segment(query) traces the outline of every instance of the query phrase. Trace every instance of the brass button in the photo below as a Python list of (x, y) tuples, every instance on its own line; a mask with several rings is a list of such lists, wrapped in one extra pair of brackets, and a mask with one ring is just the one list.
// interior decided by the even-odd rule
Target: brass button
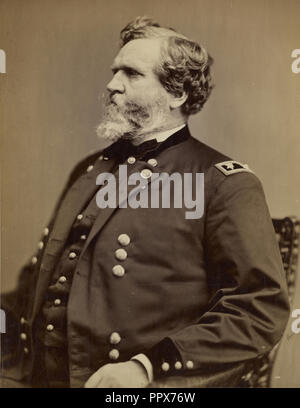
[(86, 171), (89, 172), (95, 167), (93, 165), (89, 165)]
[(82, 220), (83, 219), (83, 215), (82, 214), (78, 214), (77, 216), (77, 220)]
[(149, 169), (143, 169), (140, 174), (142, 178), (147, 179), (151, 177), (152, 173), (153, 172)]
[(86, 240), (87, 236), (85, 235), (81, 235), (80, 238), (82, 240)]
[(115, 252), (115, 256), (117, 260), (123, 261), (127, 258), (127, 254), (126, 250), (122, 249), (117, 249)]
[(127, 161), (129, 164), (134, 164), (136, 162), (136, 158), (132, 156), (128, 158)]
[(21, 341), (22, 340), (24, 341), (28, 339), (27, 338), (26, 332), (25, 334), (24, 332), (20, 334)]
[(54, 330), (54, 326), (52, 324), (48, 324), (46, 328), (46, 330), (50, 332)]
[(120, 265), (115, 265), (112, 269), (113, 274), (118, 277), (123, 277), (125, 273), (125, 269)]
[(152, 158), (154, 159), (150, 159), (146, 162), (153, 167), (156, 167), (158, 163), (156, 159)]
[(110, 350), (109, 354), (109, 358), (112, 360), (117, 360), (119, 357), (119, 351), (117, 349), (113, 349), (111, 350)]
[(44, 245), (44, 244), (41, 240), (38, 244), (38, 249), (41, 249), (39, 250), (43, 249)]
[(61, 299), (58, 299), (58, 298), (54, 300), (54, 304), (57, 306), (61, 304)]
[(187, 369), (193, 369), (194, 365), (193, 361), (189, 360), (186, 362), (186, 365)]
[(26, 319), (23, 317), (20, 318), (20, 323), (23, 324), (27, 323), (26, 322)]
[(28, 354), (29, 353), (29, 349), (26, 347), (25, 346), (23, 350), (25, 354)]
[(44, 236), (48, 236), (49, 232), (49, 229), (46, 227), (43, 232), (44, 232)]
[(103, 160), (108, 161), (109, 159), (109, 158), (105, 156), (104, 155)]
[(69, 259), (75, 259), (77, 256), (78, 255), (74, 252), (70, 252), (69, 255)]
[(36, 264), (38, 260), (36, 256), (33, 256), (31, 260), (31, 262), (34, 266)]
[(63, 283), (67, 281), (67, 278), (64, 276), (62, 276), (57, 280), (61, 283)]
[(182, 363), (179, 361), (178, 360), (175, 364), (175, 368), (176, 370), (180, 370), (182, 367)]
[(169, 371), (170, 367), (169, 363), (165, 362), (164, 362), (161, 367), (162, 371), (166, 372)]
[(100, 155), (98, 159), (99, 160), (103, 160), (103, 155)]
[(118, 237), (118, 241), (121, 245), (125, 246), (129, 245), (130, 241), (130, 237), (126, 234), (120, 234)]
[(115, 332), (113, 332), (110, 336), (110, 343), (115, 345), (119, 343), (120, 343), (121, 339), (121, 337), (119, 333)]

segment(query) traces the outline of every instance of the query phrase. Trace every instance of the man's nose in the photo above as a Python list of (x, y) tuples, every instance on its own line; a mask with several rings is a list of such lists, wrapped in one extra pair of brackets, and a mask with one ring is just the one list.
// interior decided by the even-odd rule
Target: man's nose
[(107, 85), (107, 90), (110, 92), (118, 92), (123, 93), (125, 89), (124, 90), (124, 85), (122, 81), (120, 76), (120, 72), (119, 72), (115, 74), (111, 80)]

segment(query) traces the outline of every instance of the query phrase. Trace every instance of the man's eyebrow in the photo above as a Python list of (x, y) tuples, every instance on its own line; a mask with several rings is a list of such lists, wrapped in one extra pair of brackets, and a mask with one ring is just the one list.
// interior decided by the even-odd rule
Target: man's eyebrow
[(126, 71), (130, 70), (135, 71), (139, 73), (142, 73), (142, 71), (141, 69), (134, 66), (127, 65), (123, 64), (121, 65), (115, 64), (114, 63), (111, 67), (112, 72), (113, 71), (120, 70), (120, 69)]

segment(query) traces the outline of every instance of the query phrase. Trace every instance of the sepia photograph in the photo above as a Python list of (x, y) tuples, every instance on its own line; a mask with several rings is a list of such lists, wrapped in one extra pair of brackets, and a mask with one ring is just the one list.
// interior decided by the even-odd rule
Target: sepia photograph
[[(300, 388), (300, 271), (298, 258), (300, 227), (300, 0), (105, 0), (0, 0), (1, 261), (0, 282), (0, 317), (1, 345), (0, 388), (56, 389), (79, 388), (120, 389), (106, 394), (105, 402), (138, 404), (142, 394), (122, 394), (122, 389), (174, 389), (174, 402), (183, 402), (180, 389), (227, 388)], [(154, 402), (162, 402), (158, 393), (151, 393)]]

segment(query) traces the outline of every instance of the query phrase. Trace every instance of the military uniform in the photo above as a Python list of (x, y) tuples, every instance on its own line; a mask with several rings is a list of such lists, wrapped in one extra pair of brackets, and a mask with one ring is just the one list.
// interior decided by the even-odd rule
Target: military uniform
[[(39, 247), (39, 251), (21, 273), (17, 292), (3, 297), (3, 308), (14, 315), (18, 324), (11, 323), (4, 338), (5, 355), (3, 359), (6, 375), (16, 379), (32, 378), (38, 367), (40, 340), (43, 345), (43, 359), (52, 339), (55, 347), (67, 347), (68, 380), (71, 387), (81, 386), (98, 369), (107, 363), (126, 361), (138, 353), (144, 353), (152, 363), (155, 379), (164, 376), (214, 372), (236, 363), (249, 361), (270, 350), (281, 337), (288, 318), (289, 310), (285, 280), (277, 242), (260, 181), (248, 168), (192, 138), (187, 126), (161, 143), (150, 141), (132, 150), (124, 140), (117, 142), (103, 152), (96, 153), (81, 162), (73, 171)], [(99, 173), (112, 172), (118, 175), (118, 165), (124, 163), (128, 168), (128, 177), (135, 172), (143, 173), (150, 189), (151, 173), (204, 173), (204, 215), (199, 219), (185, 219), (185, 208), (95, 208), (95, 196), (98, 189), (95, 180)]]

